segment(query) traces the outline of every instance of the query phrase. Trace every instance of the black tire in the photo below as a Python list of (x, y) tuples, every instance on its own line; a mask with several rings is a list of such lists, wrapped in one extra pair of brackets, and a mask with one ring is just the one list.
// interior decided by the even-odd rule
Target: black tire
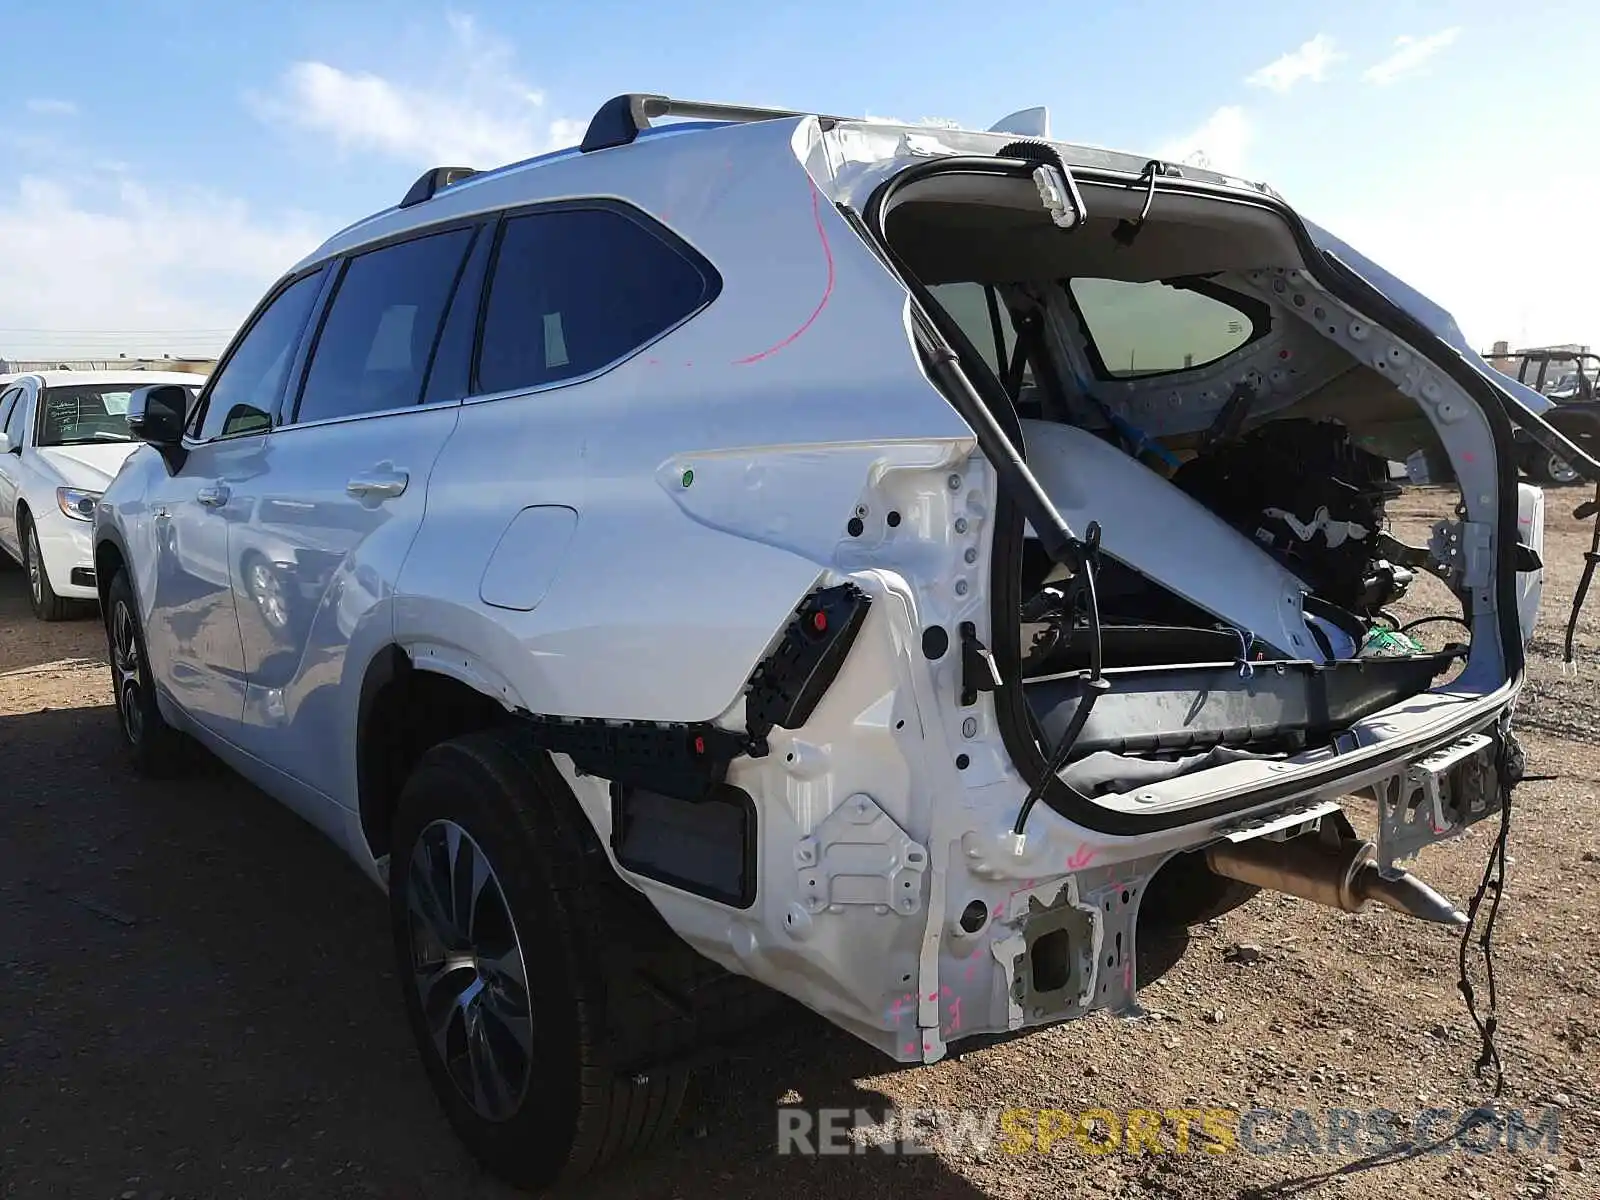
[(28, 514), (19, 514), (17, 529), (23, 567), (28, 579), (30, 605), (37, 619), (47, 622), (57, 622), (68, 618), (74, 611), (70, 601), (58, 596), (53, 590), (39, 549), (35, 527)]
[[(589, 827), (548, 759), (519, 739), (515, 731), (484, 731), (440, 744), (424, 754), (403, 788), (394, 825), (389, 890), (396, 965), (414, 1038), (436, 1096), (458, 1136), (491, 1172), (517, 1187), (538, 1188), (583, 1177), (613, 1158), (645, 1147), (671, 1126), (681, 1106), (689, 1074), (684, 1068), (658, 1069), (642, 1076), (618, 1074), (605, 1024), (606, 889), (618, 885)], [(470, 865), (489, 868), (469, 910), (476, 932), (462, 932), (455, 913), (428, 916), (429, 897), (456, 890)], [(445, 1013), (442, 1051), (424, 1014), (423, 975), (429, 975), (430, 1010)], [(472, 1064), (467, 1039), (475, 1028), (482, 1048), (504, 1071), (481, 1071)], [(440, 877), (452, 836), (460, 855), (479, 856)], [(499, 1081), (469, 1095), (464, 1077)], [(522, 974), (505, 967), (507, 946), (516, 951)], [(519, 1047), (515, 1030), (526, 1016), (527, 1042)], [(450, 886), (427, 889), (430, 877)]]
[(168, 779), (185, 773), (193, 762), (192, 743), (164, 720), (157, 704), (142, 627), (126, 570), (117, 570), (107, 590), (104, 615), (114, 697), (125, 748), (136, 771), (147, 778)]
[(1175, 855), (1157, 873), (1147, 888), (1139, 913), (1139, 922), (1153, 931), (1166, 931), (1198, 925), (1221, 916), (1241, 906), (1257, 894), (1260, 887), (1217, 875), (1208, 869), (1203, 854), (1188, 852)]

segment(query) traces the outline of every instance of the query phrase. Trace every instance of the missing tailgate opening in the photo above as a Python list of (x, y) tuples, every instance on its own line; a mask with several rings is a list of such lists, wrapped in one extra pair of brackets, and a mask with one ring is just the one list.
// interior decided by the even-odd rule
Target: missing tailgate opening
[[(1074, 532), (1101, 525), (1100, 645), (1109, 684), (1067, 758), (1121, 757), (1073, 785), (1092, 797), (1251, 756), (1291, 757), (1333, 745), (1354, 726), (1462, 675), (1476, 656), (1483, 685), (1506, 679), (1505, 623), (1493, 611), (1504, 568), (1490, 550), (1510, 486), (1491, 423), (1463, 423), (1477, 402), (1447, 375), (1311, 281), (1303, 246), (1280, 215), (1261, 205), (1196, 194), (1159, 194), (1133, 242), (1114, 234), (1149, 199), (1143, 190), (1081, 178), (1089, 217), (1068, 237), (1055, 228), (1026, 175), (982, 175), (964, 164), (961, 172), (925, 175), (876, 212), (886, 241), (983, 400), (1023, 449), (1034, 478)], [(1080, 682), (1094, 645), (1083, 594), (1002, 490), (993, 559), (995, 657), (1010, 681), (1020, 681), (1029, 738), (1048, 748), (1082, 702)], [(1392, 513), (1425, 486), (1438, 507), (1436, 525), (1398, 529)]]

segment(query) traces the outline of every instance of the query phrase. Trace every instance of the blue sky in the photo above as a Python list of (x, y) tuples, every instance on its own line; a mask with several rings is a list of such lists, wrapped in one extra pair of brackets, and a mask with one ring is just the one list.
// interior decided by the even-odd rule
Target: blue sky
[(1600, 14), (1551, 3), (1291, 3), (1063, 2), (1010, 9), (948, 0), (753, 4), (590, 0), (580, 3), (322, 3), (298, 6), (168, 0), (62, 0), (8, 8), (0, 35), (9, 48), (0, 129), (0, 355), (217, 351), (271, 279), (331, 231), (398, 198), (422, 168), (444, 162), (486, 166), (574, 141), (601, 100), (631, 90), (986, 127), (1012, 109), (1047, 103), (1056, 137), (1178, 158), (1202, 155), (1214, 166), (1269, 181), (1303, 210), (1456, 312), (1471, 340), (1600, 342), (1600, 255), (1591, 216), (1600, 202)]

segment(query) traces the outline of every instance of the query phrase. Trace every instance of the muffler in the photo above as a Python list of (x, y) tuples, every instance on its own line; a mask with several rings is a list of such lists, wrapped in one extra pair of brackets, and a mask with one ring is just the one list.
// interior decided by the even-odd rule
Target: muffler
[(1374, 901), (1425, 921), (1456, 926), (1466, 925), (1468, 919), (1454, 904), (1421, 880), (1401, 869), (1385, 878), (1376, 862), (1376, 847), (1372, 842), (1349, 839), (1330, 844), (1317, 835), (1306, 834), (1281, 841), (1259, 838), (1237, 843), (1222, 842), (1205, 850), (1208, 868), (1219, 875), (1351, 912), (1358, 912)]

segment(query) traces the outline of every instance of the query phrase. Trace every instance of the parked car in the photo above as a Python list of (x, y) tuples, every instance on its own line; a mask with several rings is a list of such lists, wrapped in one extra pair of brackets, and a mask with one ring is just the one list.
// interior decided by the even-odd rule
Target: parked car
[[(1512, 363), (1516, 368), (1515, 379), (1545, 396), (1555, 406), (1546, 413), (1545, 420), (1567, 438), (1592, 456), (1600, 453), (1600, 401), (1595, 396), (1596, 380), (1600, 378), (1600, 356), (1581, 351), (1533, 350), (1499, 356), (1500, 369), (1510, 376)], [(1523, 471), (1536, 483), (1560, 487), (1580, 483), (1584, 477), (1558, 452), (1541, 444), (1535, 437), (1520, 428), (1516, 431), (1519, 463)]]
[[(388, 894), (400, 988), (422, 1061), (451, 1125), (492, 1170), (523, 1185), (578, 1175), (657, 1136), (678, 1109), (689, 1065), (704, 1048), (765, 1027), (774, 994), (797, 1000), (901, 1062), (934, 1062), (962, 1042), (1136, 1005), (1135, 941), (1144, 922), (1203, 920), (1266, 886), (1351, 911), (1374, 901), (1453, 927), (1466, 917), (1397, 862), (1500, 812), (1521, 767), (1509, 723), (1539, 602), (1543, 492), (1516, 479), (1512, 419), (1593, 475), (1600, 466), (1542, 424), (1543, 398), (1488, 368), (1442, 311), (1257, 185), (1198, 169), (1049, 140), (1035, 112), (983, 133), (625, 96), (598, 111), (580, 147), (492, 171), (431, 170), (394, 206), (340, 232), (276, 283), (224, 355), (192, 411), (166, 386), (136, 394), (129, 420), (146, 442), (98, 501), (94, 551), (122, 732), (137, 768), (166, 774), (197, 740), (328, 835)], [(1417, 547), (1384, 532), (1392, 460), (1461, 485), (1461, 507)], [(1396, 635), (1387, 611), (1420, 569), (1443, 577), (1461, 601), (1461, 638), (1429, 651)], [(245, 563), (266, 560), (293, 606), (256, 603)], [(1376, 841), (1358, 837), (1345, 807), (1367, 810)]]
[(60, 371), (13, 375), (0, 382), (0, 548), (26, 568), (32, 609), (39, 620), (56, 621), (70, 614), (75, 602), (97, 600), (90, 527), (97, 499), (138, 444), (126, 424), (127, 407), (133, 390), (156, 382), (195, 392), (203, 381), (187, 374)]

